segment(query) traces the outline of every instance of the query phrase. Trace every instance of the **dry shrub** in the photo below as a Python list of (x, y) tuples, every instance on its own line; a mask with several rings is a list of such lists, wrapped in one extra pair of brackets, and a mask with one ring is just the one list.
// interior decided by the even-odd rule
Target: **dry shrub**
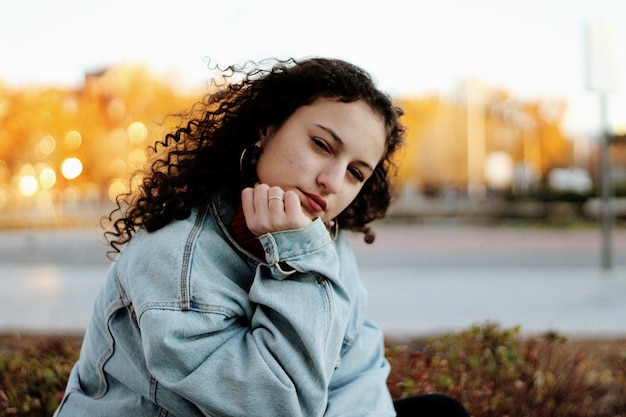
[[(398, 398), (419, 393), (438, 392), (450, 395), (460, 400), (474, 417), (496, 416), (501, 417), (626, 417), (626, 344), (607, 341), (570, 341), (555, 332), (536, 337), (519, 337), (519, 327), (503, 329), (493, 322), (472, 326), (465, 331), (404, 343), (388, 341), (386, 355), (392, 366), (388, 384), (393, 397)], [(0, 417), (21, 417), (50, 416), (60, 401), (71, 367), (78, 357), (81, 336), (66, 337), (56, 336), (0, 336)]]
[(29, 336), (24, 338), (18, 337), (12, 337), (9, 342), (5, 342), (3, 347), (0, 351), (0, 416), (40, 417), (51, 416), (62, 398), (65, 387), (71, 368), (78, 357), (79, 349), (75, 339), (68, 339), (60, 336), (48, 337)]
[(623, 351), (618, 357), (613, 350), (612, 356), (592, 356), (584, 344), (569, 343), (564, 336), (554, 333), (548, 333), (539, 337), (519, 338), (519, 327), (501, 329), (495, 322), (472, 326), (463, 332), (430, 338), (415, 346), (387, 346), (387, 356), (392, 366), (392, 371), (388, 383), (393, 397), (397, 398), (421, 393), (436, 392), (448, 394), (460, 400), (474, 417), (496, 416), (501, 417), (611, 417), (626, 416), (626, 358)]

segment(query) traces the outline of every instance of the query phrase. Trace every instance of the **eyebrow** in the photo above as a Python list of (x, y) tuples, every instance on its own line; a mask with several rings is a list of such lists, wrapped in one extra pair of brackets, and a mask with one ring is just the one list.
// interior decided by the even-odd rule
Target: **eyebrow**
[[(333, 130), (330, 128), (320, 124), (314, 124), (318, 127), (326, 132), (331, 135), (336, 142), (340, 144), (339, 145), (343, 147), (344, 143), (340, 136)], [(367, 169), (373, 173), (374, 169), (371, 165), (364, 161), (360, 160), (354, 162), (358, 163), (357, 164)]]

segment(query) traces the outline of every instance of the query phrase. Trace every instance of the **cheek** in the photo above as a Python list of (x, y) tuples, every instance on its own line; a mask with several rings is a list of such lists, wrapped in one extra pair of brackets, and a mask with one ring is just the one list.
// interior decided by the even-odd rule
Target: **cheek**
[(265, 157), (261, 156), (258, 161), (256, 167), (256, 171), (258, 180), (261, 182), (265, 182), (267, 177), (266, 168)]
[(355, 191), (351, 191), (347, 192), (341, 196), (341, 198), (337, 200), (337, 213), (335, 213), (333, 217), (334, 217), (338, 215), (342, 212), (355, 200), (358, 195), (360, 188), (359, 189)]
[(279, 185), (283, 183), (288, 179), (293, 177), (295, 173), (303, 172), (306, 168), (303, 160), (296, 152), (274, 152), (273, 149), (268, 149), (267, 152), (262, 153), (257, 164), (257, 176), (260, 182), (267, 183), (271, 185)]
[(293, 151), (288, 151), (284, 156), (283, 164), (290, 170), (301, 170), (305, 168), (307, 159), (300, 153)]

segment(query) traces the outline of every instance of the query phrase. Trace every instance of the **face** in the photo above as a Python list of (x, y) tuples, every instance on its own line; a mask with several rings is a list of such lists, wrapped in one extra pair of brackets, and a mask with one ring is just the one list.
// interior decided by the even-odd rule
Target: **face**
[(367, 179), (372, 175), (374, 169), (381, 159), (385, 148), (385, 127), (382, 117), (373, 111), (369, 105), (362, 101), (347, 103), (339, 102), (328, 99), (319, 99), (310, 105), (301, 107), (295, 112), (278, 128), (269, 128), (262, 145), (263, 149), (257, 165), (257, 175), (260, 182), (296, 192), (300, 199), (303, 212), (312, 219), (318, 217), (325, 221), (332, 220), (344, 210), (356, 197)]

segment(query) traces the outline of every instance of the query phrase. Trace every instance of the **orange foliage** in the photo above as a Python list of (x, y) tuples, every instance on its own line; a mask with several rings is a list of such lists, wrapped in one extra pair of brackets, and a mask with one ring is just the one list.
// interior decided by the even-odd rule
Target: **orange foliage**
[[(22, 167), (29, 166), (35, 171), (45, 168), (55, 170), (57, 179), (53, 189), (61, 191), (68, 187), (103, 198), (114, 179), (126, 180), (130, 172), (141, 166), (144, 149), (172, 128), (180, 120), (166, 117), (189, 108), (204, 92), (178, 92), (167, 80), (159, 79), (142, 67), (120, 67), (87, 76), (83, 87), (76, 90), (26, 88), (14, 91), (0, 85), (0, 191), (11, 189), (11, 195), (16, 195), (16, 181)], [(407, 145), (397, 157), (400, 179), (405, 185), (418, 188), (465, 187), (468, 180), (468, 115), (465, 94), (461, 92), (451, 99), (443, 99), (437, 96), (402, 98), (397, 103), (406, 110), (402, 120), (407, 127)], [(506, 152), (516, 164), (528, 164), (544, 175), (552, 168), (568, 166), (571, 162), (572, 147), (559, 128), (566, 108), (563, 103), (535, 101), (527, 102), (512, 99), (506, 92), (499, 90), (482, 92), (481, 101), (484, 105), (484, 155), (497, 151)], [(82, 161), (84, 172), (76, 179), (69, 180), (60, 175), (63, 159), (74, 156)]]
[[(152, 75), (143, 67), (119, 67), (97, 74), (91, 74), (86, 77), (84, 86), (78, 90), (26, 88), (14, 91), (0, 88), (0, 164), (10, 175), (0, 176), (0, 187), (13, 187), (22, 167), (29, 166), (40, 170), (44, 167), (54, 169), (57, 180), (53, 188), (61, 191), (72, 186), (80, 194), (96, 192), (98, 198), (106, 197), (108, 184), (115, 178), (127, 179), (131, 171), (137, 168), (146, 147), (172, 128), (178, 120), (165, 118), (188, 108), (200, 98), (200, 92), (186, 95), (177, 91), (167, 82)], [(78, 158), (82, 162), (83, 170), (79, 178), (70, 180), (64, 179), (60, 173), (63, 160), (72, 157)], [(146, 131), (138, 135), (128, 130), (138, 126)]]
[[(407, 127), (407, 145), (398, 158), (399, 173), (403, 182), (410, 186), (417, 186), (423, 189), (446, 187), (465, 187), (468, 180), (468, 114), (465, 93), (460, 93), (452, 99), (445, 100), (439, 97), (416, 98), (402, 98), (397, 103), (406, 110), (402, 120)], [(572, 145), (560, 130), (565, 110), (565, 104), (561, 102), (533, 101), (525, 102), (511, 98), (504, 90), (484, 91), (482, 99), (484, 106), (484, 156), (494, 152), (504, 152), (510, 156), (514, 164), (530, 166), (543, 177), (553, 168), (570, 166), (573, 158)]]

